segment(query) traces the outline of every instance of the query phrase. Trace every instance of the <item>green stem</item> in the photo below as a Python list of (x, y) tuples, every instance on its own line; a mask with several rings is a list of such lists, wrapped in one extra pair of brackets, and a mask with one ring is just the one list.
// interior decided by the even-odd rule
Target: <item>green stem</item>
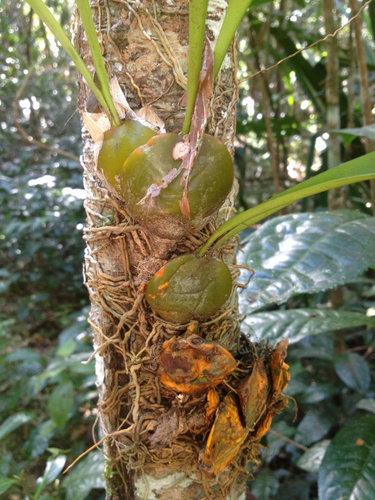
[(314, 177), (275, 196), (266, 202), (235, 216), (220, 226), (203, 246), (199, 250), (198, 255), (202, 256), (209, 247), (214, 244), (217, 239), (223, 236), (215, 245), (214, 249), (217, 249), (232, 237), (248, 227), (296, 201), (328, 190), (357, 182), (366, 181), (375, 178), (375, 153), (371, 153), (352, 160)]
[(104, 63), (93, 20), (90, 6), (88, 0), (76, 0), (77, 5), (90, 48), (97, 76), (102, 94), (110, 110), (115, 125), (120, 125), (120, 121), (111, 96), (107, 77)]
[(182, 131), (182, 135), (189, 133), (191, 125), (191, 119), (193, 112), (199, 84), (203, 51), (203, 47), (208, 0), (189, 0), (189, 55), (188, 70), (187, 93), (187, 104), (185, 117)]
[(94, 94), (113, 125), (116, 124), (115, 123), (109, 108), (101, 92), (94, 82), (91, 74), (78, 53), (73, 46), (68, 38), (65, 34), (60, 25), (46, 6), (41, 0), (26, 0), (30, 7), (35, 11), (59, 42), (87, 83)]

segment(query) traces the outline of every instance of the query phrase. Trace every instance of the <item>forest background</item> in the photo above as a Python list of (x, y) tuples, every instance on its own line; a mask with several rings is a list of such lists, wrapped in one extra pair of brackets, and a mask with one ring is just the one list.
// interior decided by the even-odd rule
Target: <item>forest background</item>
[[(80, 461), (65, 479), (62, 474), (63, 467), (93, 444), (92, 428), (97, 416), (94, 366), (82, 364), (92, 353), (88, 316), (88, 298), (82, 277), (84, 216), (82, 174), (79, 160), (81, 145), (75, 68), (27, 3), (3, 0), (0, 7), (2, 22), (0, 28), (0, 125), (1, 129), (0, 216), (0, 493), (7, 499), (34, 498), (74, 500), (104, 498), (103, 455), (97, 450)], [(331, 260), (327, 258), (327, 290), (312, 294), (301, 276), (295, 283), (297, 292), (275, 298), (280, 305), (263, 305), (269, 316), (258, 312), (251, 318), (251, 286), (241, 294), (243, 329), (253, 340), (269, 339), (273, 343), (285, 334), (292, 343), (287, 354), (293, 377), (286, 394), (295, 398), (299, 409), (296, 420), (293, 405), (274, 420), (271, 432), (263, 439), (262, 465), (249, 483), (248, 500), (317, 500), (319, 468), (328, 445), (341, 432), (349, 432), (375, 412), (373, 373), (374, 367), (375, 279), (374, 266), (361, 274), (355, 246), (347, 259), (352, 270), (344, 287), (335, 272), (333, 255), (339, 251), (331, 240)], [(375, 69), (375, 4), (370, 3), (367, 9), (335, 36), (242, 83), (239, 88), (235, 166), (240, 187), (236, 207), (238, 212), (257, 205), (274, 194), (341, 163), (372, 151), (375, 138), (371, 98), (367, 102), (362, 75), (367, 73), (368, 97), (373, 93)], [(324, 1), (257, 0), (245, 17), (238, 34), (238, 81), (245, 79), (316, 42), (343, 26), (362, 4)], [(327, 236), (328, 246), (331, 226), (322, 220), (327, 209), (356, 211), (357, 216), (374, 214), (370, 184), (360, 182), (329, 195), (324, 193), (293, 205), (274, 217), (296, 214), (292, 231), (297, 237), (305, 212), (316, 213), (316, 230)], [(46, 2), (67, 34), (75, 2), (52, 0)], [(246, 248), (246, 238), (258, 228), (254, 227), (242, 234), (244, 250), (241, 260), (261, 272), (262, 256), (254, 263)], [(283, 272), (294, 274), (297, 256), (283, 263)], [(281, 219), (275, 219), (262, 229), (265, 237)], [(281, 265), (276, 258), (266, 269), (277, 272)], [(307, 315), (307, 310), (319, 311), (319, 317)], [(314, 266), (314, 255), (303, 256)], [(346, 313), (361, 313), (361, 321)], [(330, 129), (349, 131), (329, 135)], [(293, 233), (287, 241), (293, 248)], [(360, 43), (364, 51), (364, 60), (360, 56)]]

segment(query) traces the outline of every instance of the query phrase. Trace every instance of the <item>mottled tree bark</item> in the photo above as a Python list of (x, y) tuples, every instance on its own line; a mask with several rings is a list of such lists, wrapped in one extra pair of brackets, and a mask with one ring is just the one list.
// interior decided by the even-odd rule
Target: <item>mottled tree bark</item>
[[(102, 185), (97, 175), (93, 159), (93, 144), (86, 128), (82, 124), (84, 181), (87, 194), (85, 205), (87, 213), (85, 269), (86, 281), (92, 305), (90, 317), (96, 353), (96, 368), (100, 422), (103, 435), (111, 435), (105, 442), (107, 499), (200, 499), (205, 497), (245, 499), (246, 472), (230, 469), (221, 475), (221, 484), (209, 483), (189, 457), (193, 451), (181, 439), (176, 446), (160, 452), (151, 452), (143, 438), (147, 424), (163, 406), (163, 389), (159, 386), (154, 367), (155, 355), (163, 340), (179, 333), (178, 327), (172, 328), (160, 322), (148, 309), (139, 290), (139, 283), (148, 279), (160, 268), (164, 260), (180, 254), (194, 252), (222, 220), (230, 216), (235, 195), (235, 188), (215, 219), (203, 230), (177, 243), (153, 239), (127, 215), (125, 203)], [(133, 110), (149, 105), (165, 123), (167, 132), (180, 133), (185, 111), (178, 105), (186, 88), (188, 49), (188, 4), (187, 0), (137, 2), (121, 0), (102, 0), (90, 2), (109, 77), (116, 76)], [(235, 52), (231, 48), (231, 54), (227, 56), (212, 101), (207, 132), (221, 139), (232, 154), (235, 126), (235, 109), (237, 96), (235, 88)], [(217, 323), (221, 330), (220, 341), (230, 349), (237, 344), (239, 332), (239, 318), (236, 301), (236, 290), (233, 286), (230, 312)], [(210, 40), (214, 42), (222, 22), (226, 6), (225, 0), (212, 0), (209, 4), (207, 29)], [(90, 69), (94, 71), (86, 39), (77, 12), (73, 27), (73, 41)], [(229, 264), (235, 264), (235, 243), (231, 242), (223, 248), (221, 256)], [(89, 91), (87, 85), (79, 78), (79, 108), (84, 111)], [(205, 331), (206, 338), (217, 339), (208, 324)], [(232, 268), (233, 278), (239, 270)]]

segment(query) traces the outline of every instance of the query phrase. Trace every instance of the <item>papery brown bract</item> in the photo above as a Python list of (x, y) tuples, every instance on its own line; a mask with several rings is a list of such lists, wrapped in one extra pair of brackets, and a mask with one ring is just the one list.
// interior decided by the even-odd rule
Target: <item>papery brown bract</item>
[(238, 387), (238, 393), (240, 400), (243, 413), (245, 417), (247, 426), (250, 431), (252, 430), (259, 419), (266, 409), (267, 405), (267, 400), (269, 392), (269, 385), (267, 373), (263, 361), (258, 356), (254, 356), (251, 375)]
[(281, 397), (278, 402), (271, 406), (267, 408), (267, 410), (263, 416), (261, 417), (256, 426), (254, 431), (251, 434), (251, 439), (255, 440), (260, 439), (266, 434), (271, 426), (273, 418), (281, 412), (283, 408), (287, 406), (287, 400), (285, 397)]
[(232, 355), (221, 346), (214, 342), (206, 342), (200, 337), (195, 334), (187, 338), (175, 341), (172, 339), (164, 344), (158, 359), (158, 376), (162, 384), (168, 388), (180, 393), (194, 394), (198, 394), (211, 389), (219, 384), (228, 375), (236, 368), (236, 362)]
[(271, 404), (276, 401), (288, 384), (290, 379), (289, 367), (284, 361), (287, 355), (287, 350), (289, 342), (287, 339), (283, 339), (283, 340), (277, 343), (275, 347), (275, 351), (272, 355), (270, 364), (272, 381), (272, 397)]
[(238, 453), (242, 444), (247, 436), (248, 432), (242, 423), (240, 418), (239, 411), (233, 396), (229, 395), (224, 398), (216, 413), (216, 417), (204, 449), (200, 454), (199, 459), (199, 466), (206, 476), (212, 479), (228, 465)]
[(216, 411), (219, 405), (220, 401), (219, 397), (215, 389), (211, 389), (207, 394), (206, 415), (208, 421), (212, 418)]

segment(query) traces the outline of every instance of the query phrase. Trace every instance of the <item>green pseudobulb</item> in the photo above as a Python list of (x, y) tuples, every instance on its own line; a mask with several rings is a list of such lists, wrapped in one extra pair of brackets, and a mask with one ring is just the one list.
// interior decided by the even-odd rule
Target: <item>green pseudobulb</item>
[(203, 136), (201, 147), (197, 155), (188, 185), (188, 197), (191, 219), (189, 220), (181, 211), (179, 203), (182, 199), (184, 187), (180, 183), (183, 172), (165, 188), (161, 190), (158, 196), (141, 205), (137, 204), (147, 193), (148, 188), (153, 184), (162, 184), (162, 179), (171, 171), (180, 167), (182, 160), (174, 160), (172, 153), (176, 144), (184, 140), (180, 137), (171, 133), (155, 136), (146, 144), (136, 149), (125, 162), (120, 175), (121, 191), (129, 212), (141, 225), (161, 238), (176, 239), (201, 228), (207, 223), (210, 216), (218, 210), (225, 200), (231, 189), (233, 182), (233, 166), (231, 157), (224, 144), (214, 137), (207, 135)]
[(192, 254), (188, 254), (179, 257), (169, 262), (157, 272), (149, 282), (146, 289), (146, 299), (151, 308), (165, 320), (175, 323), (186, 323), (193, 319), (202, 320), (209, 318), (226, 302), (230, 295), (232, 287), (232, 281), (229, 269), (222, 261), (211, 257), (199, 257)]
[(98, 157), (98, 169), (102, 172), (108, 183), (112, 185), (120, 193), (119, 180), (116, 178), (120, 173), (125, 161), (134, 150), (148, 141), (157, 134), (153, 130), (143, 125), (136, 121), (131, 120), (127, 120), (120, 125), (112, 127), (104, 133), (104, 137), (103, 144)]

